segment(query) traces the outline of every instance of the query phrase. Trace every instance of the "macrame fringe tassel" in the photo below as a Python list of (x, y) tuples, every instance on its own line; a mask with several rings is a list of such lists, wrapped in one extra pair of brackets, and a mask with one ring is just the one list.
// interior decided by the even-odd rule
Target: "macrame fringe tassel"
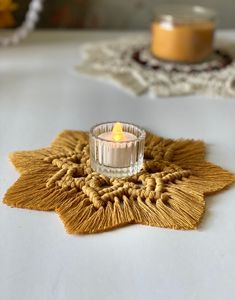
[(56, 210), (63, 222), (68, 233), (91, 233), (103, 231), (116, 228), (128, 224), (133, 223), (134, 219), (134, 216), (131, 211), (128, 199), (124, 196), (120, 205), (120, 199), (115, 198), (114, 202), (108, 201), (105, 207), (102, 206), (97, 209), (93, 205), (88, 198), (81, 196), (71, 202), (61, 206), (58, 208)]

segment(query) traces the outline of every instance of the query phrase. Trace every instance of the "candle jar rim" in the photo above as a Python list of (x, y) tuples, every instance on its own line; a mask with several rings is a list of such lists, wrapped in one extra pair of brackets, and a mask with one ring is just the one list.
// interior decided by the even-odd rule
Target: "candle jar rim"
[[(91, 127), (90, 131), (90, 135), (95, 138), (105, 142), (108, 143), (122, 144), (123, 143), (132, 143), (145, 139), (146, 134), (145, 130), (141, 127), (135, 124), (129, 122), (119, 121), (109, 121), (107, 122), (103, 122), (95, 125)], [(140, 133), (141, 134), (132, 140), (122, 141), (118, 141), (108, 140), (99, 136), (98, 134), (94, 133), (94, 131), (97, 127), (105, 125), (113, 125), (118, 122), (121, 123), (123, 125), (128, 125), (133, 126), (137, 129), (138, 129)], [(99, 134), (101, 134), (100, 132)]]
[(163, 4), (156, 7), (154, 20), (157, 21), (167, 21), (171, 22), (190, 23), (195, 23), (205, 21), (214, 21), (216, 17), (216, 11), (210, 8), (198, 5), (176, 4)]

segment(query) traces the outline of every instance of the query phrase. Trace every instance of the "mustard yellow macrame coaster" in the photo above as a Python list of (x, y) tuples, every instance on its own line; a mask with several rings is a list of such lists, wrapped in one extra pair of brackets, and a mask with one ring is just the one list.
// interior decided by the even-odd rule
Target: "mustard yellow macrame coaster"
[(8, 189), (3, 201), (8, 205), (14, 207), (42, 210), (56, 210), (63, 222), (68, 233), (91, 233), (100, 232), (133, 223), (178, 229), (193, 229), (197, 227), (205, 209), (204, 195), (221, 190), (233, 182), (235, 178), (233, 174), (204, 160), (205, 147), (203, 142), (191, 140), (178, 140), (164, 139), (148, 132), (146, 139), (145, 156), (143, 170), (138, 174), (128, 178), (109, 178), (94, 172), (90, 167), (89, 154), (88, 133), (79, 131), (63, 131), (48, 148), (32, 151), (15, 152), (9, 157), (21, 175), (13, 186)]

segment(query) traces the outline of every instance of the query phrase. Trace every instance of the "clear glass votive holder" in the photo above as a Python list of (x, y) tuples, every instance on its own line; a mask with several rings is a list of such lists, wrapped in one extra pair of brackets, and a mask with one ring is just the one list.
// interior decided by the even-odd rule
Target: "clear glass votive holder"
[(123, 136), (122, 140), (115, 141), (112, 137), (112, 131), (116, 122), (108, 122), (93, 126), (90, 131), (90, 156), (91, 168), (95, 171), (109, 177), (124, 177), (133, 175), (137, 173), (141, 170), (143, 163), (145, 137), (145, 131), (139, 127), (135, 125), (127, 123), (121, 123)]

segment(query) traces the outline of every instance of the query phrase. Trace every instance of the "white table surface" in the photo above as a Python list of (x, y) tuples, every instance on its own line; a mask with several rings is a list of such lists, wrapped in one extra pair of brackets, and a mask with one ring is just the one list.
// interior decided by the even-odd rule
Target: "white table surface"
[[(0, 203), (0, 299), (5, 300), (84, 300), (141, 300), (145, 299), (190, 300), (194, 299), (207, 300), (235, 300), (235, 186), (230, 189), (207, 198), (206, 213), (199, 229), (195, 231), (178, 231), (135, 225), (101, 234), (82, 236), (73, 236), (65, 233), (62, 223), (54, 212), (41, 212), (10, 208)], [(72, 68), (80, 61), (78, 49), (79, 44), (119, 36), (121, 33), (105, 32), (36, 32), (29, 39), (14, 48), (0, 49), (0, 199), (9, 187), (19, 176), (9, 162), (7, 157), (9, 152), (44, 147), (63, 129), (78, 129), (87, 130), (96, 123), (108, 120), (124, 120), (136, 123), (160, 135), (173, 138), (192, 138), (204, 140), (208, 146), (207, 159), (235, 172), (235, 100), (216, 97), (194, 96), (174, 98), (151, 98), (147, 95), (138, 98), (110, 84), (77, 74)], [(235, 40), (235, 31), (223, 34)]]

